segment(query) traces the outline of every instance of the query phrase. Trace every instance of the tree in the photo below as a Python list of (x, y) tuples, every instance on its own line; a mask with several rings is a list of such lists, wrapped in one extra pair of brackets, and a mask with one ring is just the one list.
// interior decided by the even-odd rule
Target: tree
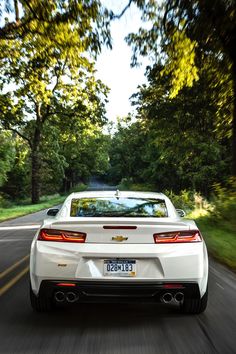
[(137, 114), (135, 122), (127, 124), (127, 120), (118, 124), (118, 129), (112, 139), (110, 153), (110, 177), (118, 183), (123, 178), (135, 183), (150, 184), (159, 190), (171, 189), (176, 192), (186, 189), (199, 191), (208, 197), (212, 184), (227, 178), (230, 174), (229, 161), (230, 143), (227, 137), (228, 127), (224, 127), (224, 134), (218, 134), (215, 116), (218, 109), (215, 99), (221, 91), (218, 86), (213, 90), (209, 91), (209, 83), (212, 79), (214, 68), (208, 67), (207, 62), (199, 73), (199, 80), (190, 87), (183, 88), (175, 98), (170, 98), (169, 93), (171, 86), (170, 75), (163, 75), (163, 65), (155, 65), (147, 70), (148, 84), (140, 87), (138, 92), (133, 97), (133, 104), (137, 106)]
[(225, 101), (226, 109), (233, 114), (228, 114), (228, 123), (231, 127), (232, 155), (232, 174), (236, 176), (236, 49), (235, 45), (236, 41), (236, 8), (235, 1), (219, 0), (179, 0), (175, 1), (171, 0), (167, 0), (160, 2), (149, 0), (134, 0), (129, 2), (129, 5), (133, 2), (143, 11), (143, 19), (152, 24), (150, 29), (141, 28), (137, 34), (130, 34), (127, 39), (129, 44), (133, 46), (134, 52), (133, 61), (133, 65), (137, 65), (137, 60), (138, 54), (145, 55), (149, 55), (153, 53), (155, 58), (166, 64), (163, 70), (163, 74), (170, 74), (172, 83), (170, 90), (170, 97), (175, 97), (182, 88), (186, 86), (192, 86), (194, 82), (199, 79), (199, 70), (208, 56), (213, 57), (220, 62), (223, 69), (223, 73), (227, 72), (231, 73), (227, 77), (230, 82), (229, 100)]
[(112, 183), (118, 183), (124, 178), (132, 179), (137, 182), (144, 181), (142, 178), (143, 172), (148, 166), (148, 162), (145, 161), (145, 153), (147, 145), (147, 135), (140, 122), (130, 123), (130, 117), (126, 117), (118, 120), (117, 130), (111, 140), (109, 152), (110, 160), (109, 178)]
[(28, 146), (23, 139), (22, 139), (17, 135), (13, 133), (8, 132), (11, 138), (11, 145), (14, 146), (15, 153), (10, 165), (5, 181), (1, 188), (2, 193), (7, 199), (16, 200), (24, 200), (29, 197), (30, 191), (30, 169), (29, 156), (30, 152)]
[(94, 103), (88, 107), (84, 107), (84, 110), (80, 109), (79, 114), (72, 117), (65, 127), (63, 116), (57, 118), (57, 126), (58, 132), (57, 136), (59, 144), (58, 153), (64, 158), (65, 162), (63, 181), (63, 191), (65, 192), (77, 185), (80, 181), (86, 183), (92, 173), (99, 174), (97, 173), (104, 174), (108, 168), (108, 156), (106, 139), (102, 132), (100, 119), (104, 116), (104, 107), (102, 107), (98, 99), (97, 101), (97, 105)]
[[(38, 203), (40, 195), (40, 179), (42, 138), (46, 133), (46, 123), (49, 130), (51, 122), (59, 115), (63, 116), (64, 122), (69, 121), (86, 107), (96, 105), (100, 101), (103, 108), (102, 100), (106, 92), (105, 86), (99, 81), (95, 81), (93, 64), (89, 58), (95, 57), (99, 51), (102, 41), (109, 41), (109, 31), (105, 23), (105, 16), (99, 1), (36, 1), (32, 3), (21, 1), (14, 1), (15, 21), (5, 23), (0, 32), (0, 83), (1, 87), (4, 91), (0, 98), (1, 120), (5, 129), (15, 132), (28, 143), (31, 153), (32, 203)], [(95, 115), (100, 124), (104, 124), (104, 111), (99, 108), (102, 116)], [(21, 3), (22, 16), (19, 17), (20, 10), (19, 3)]]
[[(218, 108), (215, 102), (215, 97), (218, 93), (218, 86), (214, 91), (209, 91), (209, 81), (211, 81), (212, 76), (207, 65), (201, 69), (199, 81), (190, 88), (184, 88), (176, 97), (171, 99), (168, 95), (171, 85), (169, 77), (162, 74), (163, 67), (159, 65), (155, 65), (152, 69), (150, 68), (148, 72), (149, 86), (143, 86), (134, 97), (134, 104), (138, 104), (138, 119), (142, 121), (147, 128), (159, 153), (159, 157), (150, 159), (150, 165), (146, 173), (147, 176), (154, 176), (159, 185), (163, 188), (170, 188), (178, 191), (184, 188), (195, 189), (202, 192), (206, 195), (212, 184), (217, 181), (229, 176), (229, 140), (225, 137), (227, 133), (227, 126), (223, 135), (218, 135), (216, 128), (217, 124), (215, 117)], [(154, 175), (152, 171), (156, 171)]]
[(109, 27), (109, 15), (107, 9), (102, 7), (100, 0), (85, 1), (87, 0), (36, 0), (32, 1), (24, 0), (2, 0), (0, 4), (0, 17), (2, 20), (0, 30), (0, 40), (10, 40), (23, 39), (29, 36), (36, 36), (43, 40), (49, 41), (57, 44), (57, 35), (55, 38), (55, 33), (59, 33), (59, 31), (67, 28), (69, 24), (74, 26), (74, 30), (78, 37), (82, 38), (86, 36), (87, 41), (92, 45), (94, 53), (99, 51), (103, 42), (107, 45), (111, 47)]

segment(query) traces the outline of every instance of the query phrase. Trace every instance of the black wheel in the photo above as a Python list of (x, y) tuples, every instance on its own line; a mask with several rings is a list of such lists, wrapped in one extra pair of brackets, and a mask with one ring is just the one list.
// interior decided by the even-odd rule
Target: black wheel
[(195, 298), (188, 298), (184, 299), (183, 303), (181, 306), (181, 308), (182, 312), (190, 314), (199, 314), (205, 311), (206, 307), (207, 307), (208, 297), (208, 287), (205, 293), (202, 298), (199, 299)]
[(30, 297), (31, 305), (34, 311), (41, 312), (46, 312), (51, 311), (53, 306), (52, 301), (51, 299), (46, 297), (40, 296), (36, 296), (33, 292), (30, 284)]

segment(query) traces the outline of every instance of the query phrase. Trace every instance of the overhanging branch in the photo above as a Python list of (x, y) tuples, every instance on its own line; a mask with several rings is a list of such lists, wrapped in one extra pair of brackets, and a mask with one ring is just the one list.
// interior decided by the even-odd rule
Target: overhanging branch
[(11, 131), (15, 133), (22, 138), (22, 139), (27, 141), (30, 147), (31, 148), (32, 148), (32, 144), (30, 139), (23, 134), (19, 132), (19, 131), (15, 129), (10, 127), (6, 127), (6, 129)]
[(115, 15), (116, 14), (112, 14), (111, 18), (112, 20), (115, 19), (120, 19), (128, 9), (131, 5), (133, 1), (134, 0), (129, 0), (128, 4), (127, 4), (121, 12), (122, 13)]

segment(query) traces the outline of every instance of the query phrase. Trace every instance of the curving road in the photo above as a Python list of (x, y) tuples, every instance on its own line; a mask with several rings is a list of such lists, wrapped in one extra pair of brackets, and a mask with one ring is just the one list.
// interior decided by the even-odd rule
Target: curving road
[(147, 304), (85, 304), (77, 305), (46, 314), (34, 313), (30, 306), (28, 292), (28, 255), (32, 238), (38, 225), (45, 215), (45, 211), (0, 224), (0, 353), (7, 354), (22, 353), (46, 353), (51, 354), (55, 353), (108, 354), (155, 354), (159, 353), (190, 354), (214, 353), (229, 354), (236, 353), (236, 276), (227, 269), (211, 260), (209, 287), (209, 304), (205, 313), (197, 316), (181, 315), (175, 305)]

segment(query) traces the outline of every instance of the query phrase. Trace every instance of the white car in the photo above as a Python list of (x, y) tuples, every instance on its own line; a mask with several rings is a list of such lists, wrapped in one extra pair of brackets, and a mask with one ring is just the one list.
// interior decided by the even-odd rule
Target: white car
[(208, 259), (206, 247), (201, 234), (194, 221), (180, 218), (181, 210), (177, 212), (170, 200), (163, 193), (140, 192), (98, 191), (88, 191), (71, 194), (65, 201), (61, 209), (49, 209), (48, 213), (50, 217), (45, 220), (33, 239), (31, 248), (30, 267), (30, 296), (33, 309), (40, 311), (50, 310), (56, 303), (93, 302), (147, 301), (179, 304), (182, 311), (186, 313), (199, 313), (205, 310), (207, 305), (208, 287)]

